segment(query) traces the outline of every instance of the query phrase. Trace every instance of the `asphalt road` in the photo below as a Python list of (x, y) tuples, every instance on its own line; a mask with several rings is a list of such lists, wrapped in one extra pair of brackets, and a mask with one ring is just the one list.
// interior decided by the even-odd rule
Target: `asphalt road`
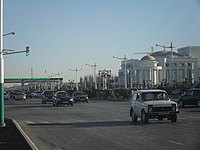
[(185, 150), (200, 150), (200, 108), (193, 107), (181, 108), (178, 116), (178, 120), (175, 124), (167, 120), (160, 121), (156, 120), (152, 120), (146, 125), (141, 124), (140, 119), (134, 124), (131, 123), (129, 115), (130, 103), (129, 101), (124, 102), (102, 101), (91, 101), (88, 103), (78, 103), (73, 106), (69, 106), (53, 107), (52, 104), (41, 104), (40, 100), (36, 99), (31, 99), (24, 101), (17, 101), (11, 100), (5, 101), (5, 116), (16, 120), (38, 149), (43, 150), (51, 150), (49, 149), (58, 150), (100, 150), (142, 150), (144, 149), (153, 150), (157, 149), (162, 150), (178, 150), (176, 149)]

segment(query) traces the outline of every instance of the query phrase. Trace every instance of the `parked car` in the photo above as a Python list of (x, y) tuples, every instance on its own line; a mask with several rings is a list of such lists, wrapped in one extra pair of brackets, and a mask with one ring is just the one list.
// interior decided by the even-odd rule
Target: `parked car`
[(72, 96), (75, 103), (79, 101), (86, 102), (88, 103), (88, 95), (86, 94), (82, 91), (77, 91), (73, 93)]
[(69, 95), (70, 94), (65, 91), (58, 91), (58, 93), (57, 91), (53, 97), (53, 106), (57, 106), (61, 104), (65, 104), (73, 106), (73, 98)]
[(162, 90), (139, 90), (137, 91), (133, 91), (132, 94), (131, 102), (130, 117), (131, 117), (133, 122), (136, 122), (138, 117), (140, 117), (142, 122), (144, 123), (148, 123), (149, 121), (149, 119), (153, 119), (156, 118), (159, 120), (163, 120), (163, 118), (166, 118), (172, 122), (176, 122), (177, 120), (177, 113), (179, 112), (178, 110), (177, 103), (175, 102), (170, 101), (170, 100), (166, 91)]
[(44, 104), (47, 102), (53, 102), (53, 97), (55, 93), (55, 91), (50, 90), (47, 90), (43, 91), (41, 99), (43, 105)]
[(193, 88), (195, 89), (190, 89), (187, 91), (186, 92), (184, 95), (182, 95), (178, 101), (178, 103), (180, 107), (184, 107), (186, 105), (197, 105), (195, 106), (200, 107), (200, 89), (198, 88)]
[(10, 98), (10, 94), (6, 92), (4, 92), (4, 99), (7, 100)]
[(41, 98), (42, 96), (42, 91), (35, 91), (33, 95), (34, 98)]
[(30, 98), (34, 97), (33, 96), (32, 92), (25, 92), (27, 100), (29, 98)]
[(16, 93), (14, 97), (15, 100), (26, 100), (26, 94), (22, 93)]
[(175, 89), (177, 90), (172, 91), (172, 95), (171, 93), (170, 98), (175, 99), (179, 100), (178, 99), (184, 94), (184, 91), (180, 89)]

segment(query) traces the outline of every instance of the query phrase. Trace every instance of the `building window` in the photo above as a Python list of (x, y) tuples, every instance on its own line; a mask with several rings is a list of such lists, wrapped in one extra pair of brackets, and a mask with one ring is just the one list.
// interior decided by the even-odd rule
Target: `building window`
[(172, 66), (175, 67), (178, 65), (175, 63), (173, 63)]
[(184, 67), (184, 63), (179, 63), (179, 67)]

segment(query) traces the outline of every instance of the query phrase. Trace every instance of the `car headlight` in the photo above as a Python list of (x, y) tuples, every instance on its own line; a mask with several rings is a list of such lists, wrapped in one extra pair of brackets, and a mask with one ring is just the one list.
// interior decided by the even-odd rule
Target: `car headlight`
[(153, 105), (148, 105), (148, 112), (152, 112), (153, 110)]
[(172, 104), (172, 111), (176, 111), (176, 104)]
[(73, 98), (72, 97), (69, 101), (73, 102)]

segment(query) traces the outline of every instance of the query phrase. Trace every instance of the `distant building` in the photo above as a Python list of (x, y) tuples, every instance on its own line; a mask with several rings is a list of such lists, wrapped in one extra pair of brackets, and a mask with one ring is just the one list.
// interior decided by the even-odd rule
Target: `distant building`
[[(153, 56), (147, 55), (148, 56), (144, 56), (141, 60), (135, 59), (126, 60), (126, 64), (127, 74), (126, 72), (127, 78), (127, 86), (130, 88), (136, 87), (139, 88), (142, 86), (148, 87), (149, 86), (155, 85), (161, 82), (162, 78), (161, 69), (162, 71), (162, 66), (159, 65), (159, 63)], [(125, 70), (124, 71), (125, 65), (125, 61), (122, 61), (121, 68), (119, 71), (119, 77), (120, 85), (122, 85), (124, 84), (124, 80)]]
[(189, 46), (185, 47), (177, 49), (178, 53), (186, 57), (196, 58), (197, 59), (197, 63), (196, 74), (198, 78), (198, 82), (199, 81), (200, 73), (200, 46)]
[[(176, 82), (180, 83), (185, 82), (194, 83), (195, 81), (199, 81), (200, 55), (200, 46), (198, 47), (189, 47), (178, 49), (178, 53), (164, 50), (165, 51), (160, 51), (154, 52), (149, 55), (144, 56), (141, 60), (135, 59), (126, 60), (126, 64), (127, 78), (128, 87), (132, 88), (133, 87), (142, 88), (140, 87), (146, 88), (158, 85), (162, 83), (163, 82), (167, 83), (171, 85)], [(124, 59), (121, 63), (121, 68), (119, 71), (119, 80), (121, 85), (124, 85), (125, 71), (125, 61)]]

